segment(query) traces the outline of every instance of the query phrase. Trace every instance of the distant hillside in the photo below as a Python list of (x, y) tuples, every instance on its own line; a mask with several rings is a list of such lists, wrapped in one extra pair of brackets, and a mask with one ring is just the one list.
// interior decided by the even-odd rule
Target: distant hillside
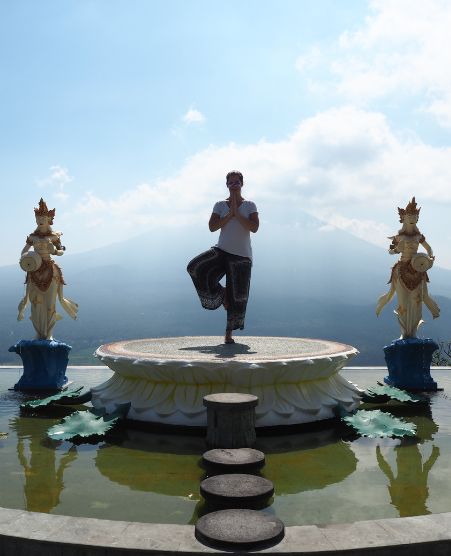
[[(360, 365), (383, 364), (382, 346), (400, 335), (392, 307), (387, 307), (378, 320), (373, 312), (378, 296), (386, 291), (391, 266), (396, 259), (383, 250), (342, 231), (320, 232), (322, 223), (304, 214), (296, 215), (296, 223), (286, 224), (264, 221), (260, 231), (253, 237), (254, 261), (252, 285), (245, 334), (318, 337), (342, 341), (356, 346), (362, 352), (353, 362)], [(124, 338), (197, 334), (222, 334), (225, 321), (224, 311), (209, 312), (202, 310), (185, 267), (189, 259), (216, 242), (216, 235), (210, 234), (206, 227), (171, 231), (161, 236), (150, 234), (79, 255), (66, 255), (59, 259), (68, 285), (64, 294), (80, 303), (79, 320), (73, 323), (66, 314), (56, 329), (56, 336), (72, 344), (71, 360), (72, 364), (93, 363), (92, 353), (99, 344)], [(0, 307), (2, 318), (0, 324), (0, 363), (18, 363), (18, 357), (6, 350), (17, 340), (33, 336), (31, 322), (16, 322), (16, 307), (22, 295), (24, 274), (18, 266), (0, 267)], [(423, 315), (427, 322), (422, 331), (426, 336), (441, 339), (451, 339), (451, 276), (451, 272), (434, 267), (430, 273), (432, 294), (442, 307), (442, 316), (433, 322), (426, 308)]]

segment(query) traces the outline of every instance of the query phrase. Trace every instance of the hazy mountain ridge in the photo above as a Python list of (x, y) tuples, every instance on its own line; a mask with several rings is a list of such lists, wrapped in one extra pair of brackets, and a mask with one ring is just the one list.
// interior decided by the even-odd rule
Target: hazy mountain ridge
[[(386, 291), (391, 266), (396, 262), (386, 251), (340, 230), (320, 231), (323, 223), (301, 212), (295, 222), (282, 224), (267, 222), (253, 238), (254, 260), (252, 284), (245, 331), (245, 335), (300, 336), (327, 338), (355, 345), (362, 352), (353, 364), (383, 364), (382, 346), (399, 336), (399, 328), (392, 312), (393, 304), (377, 319), (374, 312), (377, 297)], [(190, 279), (185, 270), (188, 260), (215, 243), (218, 234), (210, 234), (205, 227), (192, 227), (158, 234), (150, 233), (97, 250), (75, 255), (67, 254), (58, 260), (63, 269), (66, 282), (65, 295), (80, 304), (79, 320), (74, 322), (63, 312), (64, 320), (57, 324), (56, 337), (72, 344), (71, 363), (92, 363), (91, 354), (99, 344), (123, 338), (201, 334), (222, 334), (225, 321), (224, 310), (206, 311), (201, 308)], [(24, 273), (16, 265), (0, 268), (0, 303), (2, 318), (0, 324), (0, 363), (19, 363), (18, 356), (8, 353), (7, 348), (20, 339), (34, 337), (31, 322), (16, 322), (16, 307), (23, 293)], [(437, 339), (451, 338), (451, 283), (451, 271), (434, 267), (430, 273), (430, 290), (441, 306), (442, 316), (434, 322), (425, 308), (424, 317), (427, 322), (421, 331), (425, 336)]]

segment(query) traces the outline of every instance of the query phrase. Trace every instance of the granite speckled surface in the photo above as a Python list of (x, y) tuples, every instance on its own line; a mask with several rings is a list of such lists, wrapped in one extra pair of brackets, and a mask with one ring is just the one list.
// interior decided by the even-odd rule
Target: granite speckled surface
[(330, 341), (304, 338), (235, 336), (235, 344), (224, 344), (221, 336), (196, 336), (194, 337), (157, 338), (146, 339), (126, 340), (103, 345), (97, 351), (97, 355), (118, 356), (126, 356), (138, 359), (200, 360), (213, 362), (224, 359), (233, 359), (243, 361), (271, 361), (320, 357), (325, 357), (342, 353), (356, 352), (355, 348), (348, 345)]

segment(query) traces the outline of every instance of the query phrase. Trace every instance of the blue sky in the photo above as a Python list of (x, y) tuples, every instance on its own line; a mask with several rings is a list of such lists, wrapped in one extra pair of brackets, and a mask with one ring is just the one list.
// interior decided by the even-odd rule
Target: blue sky
[(415, 195), (423, 207), (421, 228), (436, 251), (438, 263), (451, 269), (450, 233), (444, 225), (451, 207), (451, 43), (451, 3), (443, 0), (327, 1), (138, 1), (21, 1), (0, 3), (0, 180), (11, 239), (0, 255), (0, 264), (15, 264), (25, 237), (33, 227), (33, 209), (41, 195), (58, 210), (54, 228), (63, 230), (69, 252), (87, 250), (150, 230), (205, 221), (215, 200), (222, 196), (225, 171), (237, 167), (245, 172), (247, 193), (256, 200), (264, 223), (271, 225), (272, 207), (277, 204), (296, 206), (322, 219), (323, 234), (340, 227), (381, 246), (397, 228), (396, 207)]

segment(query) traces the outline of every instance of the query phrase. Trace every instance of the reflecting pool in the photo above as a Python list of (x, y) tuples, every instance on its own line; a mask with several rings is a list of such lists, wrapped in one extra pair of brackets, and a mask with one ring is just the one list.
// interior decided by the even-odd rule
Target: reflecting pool
[[(198, 462), (205, 448), (204, 437), (176, 434), (158, 434), (124, 427), (97, 445), (50, 441), (46, 436), (47, 429), (62, 419), (20, 415), (19, 405), (29, 397), (7, 389), (16, 383), (20, 375), (20, 370), (1, 368), (0, 373), (0, 434), (0, 453), (1, 471), (0, 506), (40, 512), (118, 520), (186, 524), (195, 522), (204, 509), (199, 493), (199, 484), (206, 474)], [(276, 494), (266, 512), (274, 513), (288, 525), (318, 524), (415, 515), (451, 511), (451, 399), (451, 370), (438, 369), (431, 374), (445, 391), (430, 394), (430, 405), (407, 408), (393, 402), (388, 409), (393, 413), (417, 424), (417, 437), (399, 440), (356, 438), (344, 428), (330, 421), (309, 432), (259, 434), (257, 447), (266, 453), (266, 465), (260, 473), (274, 482)], [(108, 379), (112, 372), (102, 367), (68, 368), (68, 377), (77, 385), (94, 386)], [(384, 377), (384, 369), (349, 369), (342, 371), (345, 377), (363, 388), (373, 385)]]

